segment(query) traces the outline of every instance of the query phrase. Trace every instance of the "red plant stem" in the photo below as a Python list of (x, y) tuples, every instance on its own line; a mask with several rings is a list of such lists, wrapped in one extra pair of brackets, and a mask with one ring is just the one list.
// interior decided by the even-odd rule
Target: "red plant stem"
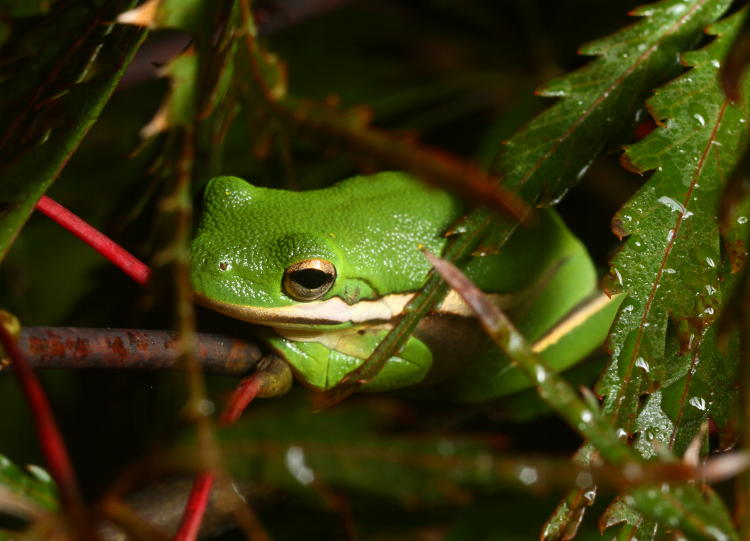
[[(197, 537), (206, 510), (211, 489), (215, 479), (215, 473), (211, 471), (199, 472), (195, 479), (185, 509), (181, 523), (173, 541), (194, 541)], [(245, 409), (260, 392), (262, 384), (259, 374), (255, 373), (242, 380), (229, 399), (219, 419), (219, 426), (226, 426), (234, 423)]]
[(128, 275), (132, 279), (142, 285), (148, 282), (150, 275), (150, 268), (133, 255), (92, 226), (64, 207), (44, 194), (37, 203), (36, 208), (44, 214), (88, 244)]
[(256, 372), (242, 380), (233, 392), (225, 407), (219, 419), (219, 426), (227, 426), (233, 424), (252, 401), (257, 396), (261, 389), (262, 385), (262, 372)]
[(73, 525), (77, 528), (87, 529), (84, 508), (73, 468), (63, 440), (48, 401), (39, 382), (13, 337), (5, 326), (0, 322), (0, 342), (11, 360), (20, 385), (34, 417), (37, 435), (51, 475), (55, 481), (60, 492), (63, 506), (71, 511), (76, 520)]
[[(185, 369), (181, 361), (182, 349), (175, 331), (57, 327), (31, 327), (22, 327), (18, 340), (18, 346), (33, 369), (63, 368), (68, 369), (127, 370), (174, 370)], [(233, 376), (244, 376), (253, 370), (263, 355), (258, 345), (226, 336), (196, 332), (196, 360), (205, 372)], [(11, 365), (0, 358), (0, 375), (11, 370)]]
[(197, 474), (194, 481), (184, 512), (182, 520), (173, 541), (193, 541), (197, 538), (207, 506), (210, 493), (215, 477), (214, 473), (210, 471), (205, 471)]

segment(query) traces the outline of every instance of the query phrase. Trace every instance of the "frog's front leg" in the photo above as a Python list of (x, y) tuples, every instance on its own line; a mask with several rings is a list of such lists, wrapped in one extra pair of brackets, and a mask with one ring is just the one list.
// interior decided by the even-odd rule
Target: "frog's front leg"
[[(388, 334), (388, 329), (375, 329), (363, 327), (319, 332), (282, 330), (284, 337), (270, 330), (264, 338), (271, 346), (288, 361), (299, 380), (305, 385), (321, 390), (329, 390), (339, 383), (346, 375), (361, 365), (372, 353), (380, 342)], [(376, 377), (360, 389), (366, 392), (376, 392), (397, 389), (416, 385), (424, 379), (432, 366), (432, 355), (428, 347), (417, 338), (411, 337), (398, 353), (390, 358)]]

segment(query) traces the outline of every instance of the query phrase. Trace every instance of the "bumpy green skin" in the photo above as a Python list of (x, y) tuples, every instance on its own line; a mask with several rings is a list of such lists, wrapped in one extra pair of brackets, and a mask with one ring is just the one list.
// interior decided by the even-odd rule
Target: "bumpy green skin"
[[(284, 269), (303, 259), (319, 258), (331, 261), (337, 269), (337, 281), (321, 301), (338, 297), (350, 305), (399, 293), (416, 292), (423, 284), (430, 267), (418, 247), (440, 254), (446, 241), (443, 235), (464, 213), (460, 203), (442, 191), (430, 189), (403, 173), (384, 172), (376, 175), (355, 177), (323, 190), (296, 192), (255, 187), (238, 178), (222, 177), (212, 180), (206, 189), (203, 212), (192, 247), (192, 280), (195, 291), (206, 298), (223, 303), (260, 308), (293, 307), (303, 304), (288, 297), (281, 288)], [(539, 338), (574, 306), (596, 291), (596, 274), (586, 250), (552, 211), (546, 211), (534, 228), (519, 228), (498, 254), (472, 258), (465, 267), (466, 274), (485, 292), (512, 296), (516, 299), (509, 311), (517, 326), (531, 342)], [(529, 386), (530, 382), (493, 346), (484, 343), (483, 334), (475, 332), (459, 335), (456, 343), (430, 348), (430, 337), (412, 338), (364, 390), (379, 391), (416, 385), (430, 374), (435, 365), (456, 364), (441, 392), (459, 401), (486, 401)], [(367, 358), (387, 331), (361, 324), (334, 348), (314, 341), (291, 341), (269, 330), (265, 339), (288, 361), (303, 384), (320, 389), (330, 389)], [(542, 353), (551, 365), (560, 370), (576, 362), (604, 340), (616, 306)], [(324, 332), (339, 331), (352, 323), (327, 326), (312, 322), (307, 328)]]
[[(220, 301), (264, 307), (272, 307), (299, 304), (281, 292), (281, 282), (284, 270), (288, 265), (304, 259), (317, 258), (327, 259), (335, 265), (338, 277), (334, 286), (322, 299), (339, 296), (351, 304), (363, 299), (375, 299), (382, 295), (416, 290), (423, 284), (429, 265), (416, 246), (422, 245), (439, 254), (445, 242), (442, 235), (460, 214), (459, 204), (444, 192), (432, 190), (402, 174), (385, 172), (378, 175), (354, 177), (327, 189), (299, 192), (255, 187), (236, 177), (219, 177), (210, 182), (205, 192), (204, 209), (192, 248), (192, 279), (194, 289)], [(219, 263), (226, 263), (226, 271), (219, 271)]]

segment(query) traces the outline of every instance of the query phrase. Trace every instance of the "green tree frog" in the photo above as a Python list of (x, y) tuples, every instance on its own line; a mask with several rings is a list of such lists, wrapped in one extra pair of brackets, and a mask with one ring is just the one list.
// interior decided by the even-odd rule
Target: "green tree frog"
[[(263, 338), (288, 362), (299, 381), (313, 389), (328, 390), (364, 361), (401, 315), (406, 304), (425, 281), (430, 267), (419, 247), (440, 254), (447, 240), (445, 234), (465, 212), (460, 201), (403, 173), (387, 172), (351, 178), (329, 188), (303, 192), (256, 187), (234, 176), (211, 179), (205, 191), (203, 209), (192, 246), (192, 282), (197, 302), (227, 315), (268, 327)], [(533, 228), (519, 227), (498, 252), (470, 258), (463, 271), (503, 309), (554, 369), (563, 370), (602, 344), (620, 301), (598, 291), (596, 273), (586, 249), (552, 210), (543, 210)], [(466, 304), (452, 290), (436, 310), (423, 319), (412, 337), (363, 390), (380, 391), (419, 385), (440, 385), (441, 392), (459, 401), (487, 401), (532, 385), (530, 381), (486, 338)]]

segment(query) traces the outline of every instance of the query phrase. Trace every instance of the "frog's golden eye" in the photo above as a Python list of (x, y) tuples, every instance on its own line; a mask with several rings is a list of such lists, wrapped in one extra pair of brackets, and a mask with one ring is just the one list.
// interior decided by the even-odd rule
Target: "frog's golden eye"
[(290, 297), (299, 301), (311, 301), (322, 297), (334, 284), (336, 277), (336, 268), (331, 262), (321, 259), (308, 259), (296, 263), (286, 268), (283, 278), (282, 284), (284, 292)]

